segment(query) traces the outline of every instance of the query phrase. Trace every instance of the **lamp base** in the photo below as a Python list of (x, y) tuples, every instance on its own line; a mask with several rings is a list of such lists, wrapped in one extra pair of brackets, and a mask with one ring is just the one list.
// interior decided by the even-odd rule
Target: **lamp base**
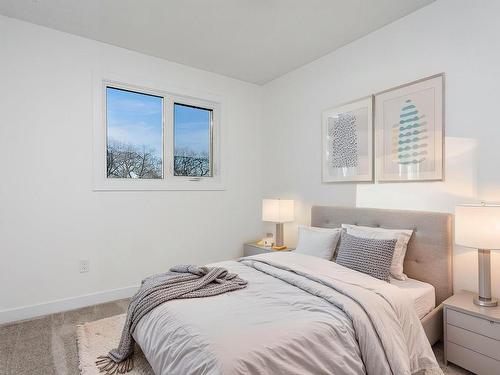
[(476, 305), (486, 307), (493, 307), (499, 305), (496, 299), (491, 297), (491, 273), (490, 254), (490, 250), (484, 249), (478, 249), (478, 277), (479, 291), (478, 295), (475, 295), (474, 302)]
[(498, 300), (494, 298), (483, 298), (478, 295), (475, 295), (473, 301), (476, 305), (484, 307), (494, 307), (498, 305)]
[(276, 223), (276, 232), (275, 243), (275, 247), (280, 247), (284, 246), (284, 239), (283, 241), (284, 235), (284, 228), (283, 223)]

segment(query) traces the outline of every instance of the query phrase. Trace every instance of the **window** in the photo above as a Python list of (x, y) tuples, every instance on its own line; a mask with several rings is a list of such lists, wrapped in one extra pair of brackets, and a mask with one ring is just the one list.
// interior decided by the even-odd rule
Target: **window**
[(222, 190), (220, 167), (219, 117), (220, 103), (211, 99), (200, 99), (159, 90), (151, 89), (110, 81), (100, 80), (97, 94), (94, 145), (94, 189), (99, 190)]
[(107, 140), (106, 174), (108, 178), (135, 178), (158, 179), (163, 178), (163, 98), (156, 96), (110, 87), (106, 87), (106, 106)]
[(212, 150), (212, 122), (213, 110), (176, 103), (174, 105), (174, 176), (188, 176), (201, 177), (212, 176), (212, 162), (211, 158)]

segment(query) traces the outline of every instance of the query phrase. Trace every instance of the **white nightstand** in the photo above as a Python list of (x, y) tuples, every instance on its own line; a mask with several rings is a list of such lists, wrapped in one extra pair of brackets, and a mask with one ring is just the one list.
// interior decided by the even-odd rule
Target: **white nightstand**
[(500, 374), (500, 307), (481, 307), (473, 303), (474, 293), (465, 291), (461, 291), (444, 301), (444, 356), (445, 364), (449, 361), (478, 374)]
[(244, 245), (244, 252), (243, 256), (248, 256), (267, 253), (274, 252), (285, 251), (289, 251), (293, 250), (292, 248), (288, 248), (284, 250), (275, 250), (270, 247), (266, 247), (258, 245), (256, 244), (258, 243), (247, 243), (245, 244)]

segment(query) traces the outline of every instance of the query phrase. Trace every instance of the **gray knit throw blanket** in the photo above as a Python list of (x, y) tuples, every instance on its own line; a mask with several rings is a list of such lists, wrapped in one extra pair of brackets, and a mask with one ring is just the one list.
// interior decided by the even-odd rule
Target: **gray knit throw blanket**
[(141, 288), (133, 297), (128, 308), (126, 321), (118, 348), (111, 350), (107, 355), (99, 356), (96, 362), (99, 371), (109, 375), (126, 373), (133, 369), (133, 353), (135, 342), (132, 335), (138, 323), (148, 312), (167, 301), (175, 299), (207, 297), (216, 295), (246, 287), (247, 282), (239, 278), (237, 274), (229, 273), (226, 269), (218, 267), (201, 267), (190, 265), (180, 265), (172, 268), (168, 272), (150, 277), (142, 281)]

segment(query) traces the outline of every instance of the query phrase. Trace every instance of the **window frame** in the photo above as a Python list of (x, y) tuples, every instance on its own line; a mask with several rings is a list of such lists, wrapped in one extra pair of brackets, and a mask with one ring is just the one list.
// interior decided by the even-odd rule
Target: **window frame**
[[(107, 89), (110, 88), (118, 90), (121, 90), (133, 93), (157, 97), (162, 99), (162, 133), (161, 137), (162, 141), (162, 148), (161, 152), (162, 158), (162, 167), (161, 171), (162, 177), (154, 179), (143, 179), (146, 180), (160, 180), (165, 178), (166, 172), (166, 161), (166, 147), (165, 142), (166, 138), (165, 131), (165, 114), (166, 108), (165, 101), (165, 97), (157, 94), (150, 91), (143, 90), (139, 91), (138, 90), (134, 90), (129, 87), (125, 88), (122, 84), (121, 86), (113, 84), (103, 84), (103, 107), (103, 119), (105, 130), (106, 135), (105, 143), (106, 153), (107, 155), (108, 139), (108, 121), (107, 117), (108, 112), (107, 101)], [(138, 179), (126, 178), (114, 177), (112, 179), (121, 181), (124, 180), (140, 180)], [(107, 158), (105, 161), (106, 174), (105, 178), (110, 179), (107, 175)]]
[[(215, 107), (206, 105), (209, 102), (200, 100), (183, 98), (177, 96), (173, 97), (171, 118), (172, 124), (171, 145), (172, 151), (171, 155), (172, 160), (168, 163), (172, 167), (171, 174), (176, 178), (182, 178), (187, 179), (190, 181), (198, 181), (205, 178), (212, 178), (216, 175), (215, 171), (216, 167), (214, 150), (219, 146), (215, 144), (218, 137), (214, 137), (215, 131)], [(209, 162), (211, 166), (212, 174), (213, 175), (205, 177), (185, 176), (175, 176), (173, 168), (174, 164), (175, 138), (175, 104), (183, 105), (212, 111), (212, 115), (210, 127), (210, 137), (209, 158)]]
[[(101, 76), (94, 79), (94, 123), (93, 146), (93, 191), (109, 190), (124, 191), (173, 190), (225, 190), (222, 177), (221, 160), (221, 115), (222, 101), (220, 97), (212, 94), (188, 92), (187, 90), (170, 90), (157, 84), (153, 85), (141, 81), (137, 84), (132, 84), (122, 79), (112, 78), (105, 78)], [(162, 133), (163, 148), (162, 153), (163, 159), (162, 164), (163, 178), (155, 179), (108, 178), (106, 173), (107, 137), (107, 98), (106, 91), (107, 87), (136, 92), (140, 94), (152, 95), (163, 98)], [(174, 176), (174, 107), (174, 103), (211, 110), (212, 114), (210, 156), (210, 161), (212, 168), (212, 176), (197, 177), (191, 176)], [(133, 82), (139, 82), (135, 78)], [(154, 89), (150, 87), (160, 87)]]

